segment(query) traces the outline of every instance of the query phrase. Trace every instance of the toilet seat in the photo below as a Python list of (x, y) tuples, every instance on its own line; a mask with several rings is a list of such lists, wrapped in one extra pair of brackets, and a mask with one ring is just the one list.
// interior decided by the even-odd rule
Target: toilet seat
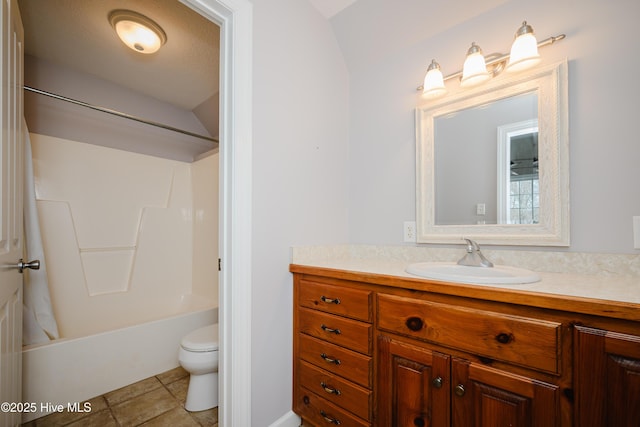
[(218, 350), (219, 345), (218, 342), (218, 324), (213, 324), (194, 330), (183, 338), (181, 342), (181, 347), (185, 350), (192, 352), (209, 352)]

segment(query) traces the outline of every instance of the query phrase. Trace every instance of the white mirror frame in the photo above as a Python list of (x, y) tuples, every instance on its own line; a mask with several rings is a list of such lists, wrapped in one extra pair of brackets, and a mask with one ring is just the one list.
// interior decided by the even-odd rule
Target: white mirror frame
[[(441, 100), (428, 102), (421, 97), (416, 112), (416, 203), (417, 243), (459, 243), (463, 237), (475, 240), (482, 244), (541, 246), (569, 246), (570, 239), (569, 222), (569, 152), (568, 129), (568, 66), (566, 60), (559, 63), (534, 69), (514, 77), (500, 76), (482, 87), (449, 95)], [(538, 224), (525, 225), (509, 224), (454, 225), (435, 225), (435, 149), (434, 129), (435, 118), (461, 110), (532, 91), (538, 92), (539, 151), (540, 173), (540, 220)]]

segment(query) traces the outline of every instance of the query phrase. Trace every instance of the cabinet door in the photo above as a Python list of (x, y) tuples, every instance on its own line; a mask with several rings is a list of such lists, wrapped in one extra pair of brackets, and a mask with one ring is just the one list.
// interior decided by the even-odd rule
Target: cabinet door
[(430, 350), (395, 340), (381, 335), (379, 343), (378, 386), (376, 425), (383, 427), (408, 427), (412, 426), (421, 427), (429, 426), (438, 427), (449, 427), (450, 413), (449, 405), (450, 401), (449, 375), (450, 371), (450, 357)]
[(640, 424), (640, 336), (622, 334), (577, 326), (574, 339), (574, 357), (575, 425), (583, 427), (599, 426), (636, 427)]
[(532, 427), (550, 427), (559, 425), (560, 411), (558, 387), (525, 377), (498, 370), (460, 359), (454, 358), (452, 362), (452, 370), (451, 391), (453, 427), (482, 427), (505, 426)]

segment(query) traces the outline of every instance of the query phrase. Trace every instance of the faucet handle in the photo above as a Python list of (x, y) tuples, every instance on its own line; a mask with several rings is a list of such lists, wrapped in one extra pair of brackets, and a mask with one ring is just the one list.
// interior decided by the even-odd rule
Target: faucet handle
[(480, 248), (478, 244), (474, 241), (470, 239), (463, 237), (461, 238), (467, 242), (467, 252), (470, 253), (474, 251), (480, 251)]

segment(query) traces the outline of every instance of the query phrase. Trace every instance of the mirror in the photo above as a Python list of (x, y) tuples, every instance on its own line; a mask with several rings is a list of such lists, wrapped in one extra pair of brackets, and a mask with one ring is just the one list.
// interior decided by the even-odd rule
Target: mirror
[(456, 93), (436, 102), (421, 100), (416, 112), (417, 164), (417, 235), (419, 243), (459, 243), (463, 236), (484, 244), (569, 246), (569, 226), (567, 65), (565, 61), (555, 65), (538, 68), (522, 75), (497, 77), (487, 85), (472, 90)]

